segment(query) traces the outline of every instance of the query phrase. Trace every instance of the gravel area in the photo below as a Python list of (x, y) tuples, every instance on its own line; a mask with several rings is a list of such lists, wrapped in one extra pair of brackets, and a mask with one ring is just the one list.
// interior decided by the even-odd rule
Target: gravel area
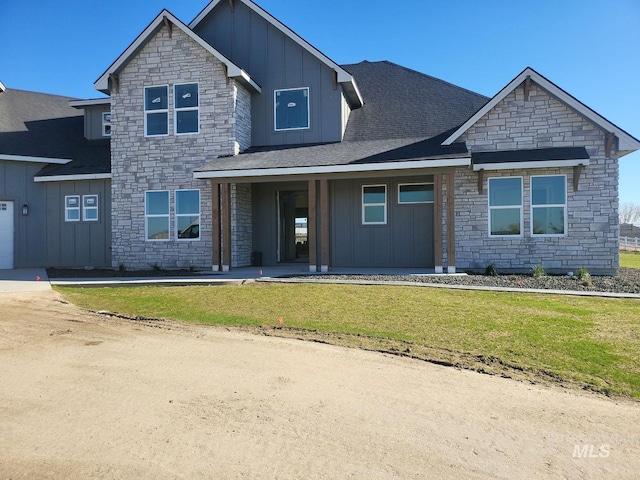
[(397, 281), (452, 285), (465, 285), (512, 288), (541, 289), (577, 291), (628, 293), (640, 294), (640, 269), (620, 268), (616, 276), (596, 276), (590, 277), (589, 281), (581, 281), (575, 277), (570, 277), (566, 275), (549, 275), (536, 278), (531, 275), (506, 275), (490, 276), (474, 274), (464, 275), (315, 275), (308, 277), (316, 279), (347, 280), (384, 281)]

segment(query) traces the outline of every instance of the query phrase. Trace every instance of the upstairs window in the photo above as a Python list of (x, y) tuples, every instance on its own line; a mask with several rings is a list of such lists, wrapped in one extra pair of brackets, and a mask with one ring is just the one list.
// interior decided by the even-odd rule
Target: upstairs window
[(98, 195), (83, 195), (83, 221), (98, 221)]
[(156, 86), (152, 87), (145, 87), (144, 93), (145, 111), (145, 136), (161, 136), (168, 135), (168, 86)]
[(79, 195), (72, 195), (68, 196), (65, 196), (65, 222), (77, 222), (81, 220), (80, 213), (81, 208)]
[(200, 190), (177, 190), (175, 193), (175, 206), (176, 226), (177, 232), (176, 236), (178, 240), (196, 240), (200, 238), (199, 230), (200, 220)]
[(363, 225), (387, 224), (387, 198), (386, 185), (362, 186), (362, 221)]
[(309, 87), (276, 90), (274, 91), (274, 118), (275, 130), (279, 131), (303, 129), (308, 129), (310, 124), (309, 109)]
[(199, 90), (197, 82), (188, 84), (179, 84), (174, 86), (175, 132), (177, 135), (199, 133)]
[(103, 112), (102, 115), (102, 136), (109, 137), (111, 136), (111, 113), (109, 112)]
[(489, 186), (488, 194), (489, 198), (489, 232), (490, 236), (522, 236), (522, 230), (523, 219), (522, 210), (522, 201), (523, 195), (522, 178), (518, 177), (505, 177), (501, 178), (490, 178), (488, 182)]
[(549, 236), (563, 236), (566, 232), (566, 176), (562, 175), (554, 176), (533, 176), (531, 179), (531, 201), (532, 235)]

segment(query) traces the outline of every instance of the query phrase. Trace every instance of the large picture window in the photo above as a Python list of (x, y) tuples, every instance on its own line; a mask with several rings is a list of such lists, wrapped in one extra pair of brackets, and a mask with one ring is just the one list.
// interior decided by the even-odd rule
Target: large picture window
[(275, 90), (274, 95), (274, 115), (275, 131), (302, 129), (308, 129), (310, 124), (309, 109), (309, 87), (302, 88)]
[(562, 236), (566, 234), (566, 175), (555, 175), (553, 176), (533, 176), (531, 179), (531, 221), (532, 235), (551, 236)]
[(199, 91), (197, 82), (188, 84), (179, 84), (174, 86), (175, 131), (176, 135), (185, 134), (199, 133)]
[(145, 232), (146, 240), (151, 241), (156, 241), (169, 240), (170, 224), (169, 197), (169, 191), (147, 191), (145, 195)]
[(177, 190), (175, 194), (176, 237), (179, 240), (195, 240), (200, 238), (199, 226), (200, 226), (200, 190)]
[(387, 224), (387, 189), (386, 185), (362, 186), (362, 222), (364, 225)]
[(488, 191), (489, 201), (489, 232), (490, 236), (521, 236), (523, 219), (522, 212), (523, 185), (521, 177), (503, 177), (501, 178), (489, 178), (488, 183), (489, 187)]
[(159, 136), (168, 135), (168, 86), (154, 86), (152, 87), (145, 87), (144, 92), (145, 120), (145, 136)]

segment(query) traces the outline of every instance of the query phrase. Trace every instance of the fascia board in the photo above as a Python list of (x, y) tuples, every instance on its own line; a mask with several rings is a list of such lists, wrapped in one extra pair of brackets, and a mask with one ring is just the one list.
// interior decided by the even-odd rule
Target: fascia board
[(94, 84), (95, 88), (100, 91), (108, 90), (108, 80), (110, 75), (120, 70), (140, 48), (142, 48), (150, 36), (154, 34), (163, 24), (165, 17), (193, 40), (197, 43), (226, 66), (229, 77), (238, 79), (251, 86), (259, 92), (261, 91), (260, 87), (251, 79), (249, 75), (219, 52), (195, 33), (175, 16), (165, 9), (153, 20), (150, 24), (104, 73)]
[(12, 155), (0, 154), (0, 161), (4, 160), (5, 161), (29, 162), (34, 163), (62, 164), (66, 164), (72, 161), (71, 159), (65, 159), (42, 157), (26, 156), (16, 155)]
[(208, 171), (194, 172), (194, 178), (199, 179), (232, 178), (299, 175), (311, 175), (340, 173), (381, 172), (410, 169), (442, 168), (443, 167), (468, 167), (471, 162), (470, 157), (458, 157), (456, 158), (445, 158), (405, 162), (395, 162), (368, 164), (348, 165), (339, 165), (304, 167), (269, 168), (259, 169)]
[(69, 101), (69, 106), (76, 108), (82, 108), (87, 106), (106, 105), (111, 105), (111, 98), (107, 97), (108, 98), (97, 99), (75, 100)]
[(549, 93), (557, 98), (562, 102), (606, 131), (615, 133), (619, 140), (619, 150), (624, 151), (636, 150), (640, 149), (640, 141), (632, 136), (609, 121), (565, 91), (529, 67), (527, 67), (524, 71), (515, 78), (449, 137), (444, 141), (442, 145), (449, 145), (455, 141), (480, 119), (491, 110), (510, 93), (514, 90), (529, 76), (533, 82), (539, 85)]
[(525, 169), (548, 168), (584, 166), (589, 166), (589, 159), (575, 159), (573, 160), (534, 161), (524, 162), (507, 162), (495, 163), (473, 164), (473, 171), (477, 171), (484, 170), (488, 171), (505, 170), (518, 170)]
[[(328, 57), (297, 34), (292, 30), (259, 6), (250, 1), (236, 0), (240, 1), (253, 11), (278, 29), (284, 34), (332, 69), (337, 72), (337, 83), (353, 83), (360, 105), (364, 103), (361, 95), (353, 79), (353, 76)], [(196, 16), (192, 22), (188, 25), (190, 29), (195, 29), (200, 22), (219, 4), (221, 0), (213, 0)]]
[(46, 176), (38, 176), (34, 177), (34, 182), (38, 183), (47, 182), (75, 181), (97, 180), (104, 179), (111, 179), (112, 175), (109, 173), (103, 173), (101, 174), (82, 174), (68, 175)]

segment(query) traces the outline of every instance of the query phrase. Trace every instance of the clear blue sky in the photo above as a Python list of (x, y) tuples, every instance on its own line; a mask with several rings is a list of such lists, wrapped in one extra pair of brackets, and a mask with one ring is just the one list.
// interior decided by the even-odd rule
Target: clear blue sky
[[(354, 63), (363, 60), (389, 60), (491, 97), (527, 66), (532, 67), (590, 107), (634, 136), (640, 139), (640, 0), (538, 0), (534, 2), (516, 2), (509, 0), (321, 0), (257, 0), (258, 4), (338, 63)], [(206, 0), (0, 0), (0, 79), (7, 87), (87, 98), (99, 97), (92, 84), (162, 9), (166, 8), (187, 24), (208, 4)], [(621, 159), (620, 202), (640, 202), (640, 151)]]

